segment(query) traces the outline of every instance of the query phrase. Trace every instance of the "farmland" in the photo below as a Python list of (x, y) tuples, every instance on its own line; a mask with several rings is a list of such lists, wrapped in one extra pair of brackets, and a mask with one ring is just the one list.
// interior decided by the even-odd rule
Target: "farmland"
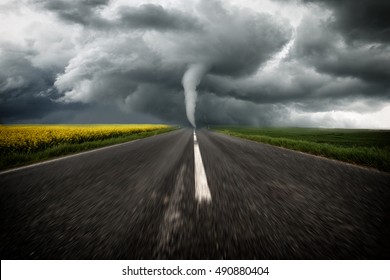
[(229, 135), (273, 145), (326, 157), (351, 163), (379, 169), (380, 170), (390, 172), (390, 130), (341, 129), (298, 128), (261, 128), (239, 127), (215, 127), (214, 129), (218, 131)]
[(108, 145), (115, 144), (162, 133), (176, 128), (166, 125), (162, 125), (136, 124), (134, 125), (20, 125), (0, 126), (0, 169), (11, 167), (59, 156)]

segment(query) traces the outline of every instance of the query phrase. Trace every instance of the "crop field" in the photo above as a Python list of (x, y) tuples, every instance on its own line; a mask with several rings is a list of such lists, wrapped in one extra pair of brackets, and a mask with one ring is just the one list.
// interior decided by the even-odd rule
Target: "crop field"
[(300, 128), (261, 128), (239, 127), (215, 127), (214, 129), (218, 131), (229, 135), (278, 146), (326, 157), (347, 162), (375, 168), (384, 171), (390, 172), (390, 130), (341, 129)]
[(175, 129), (167, 125), (132, 124), (130, 125), (18, 125), (0, 126), (0, 169), (49, 158), (89, 149), (123, 142), (145, 137), (169, 131)]

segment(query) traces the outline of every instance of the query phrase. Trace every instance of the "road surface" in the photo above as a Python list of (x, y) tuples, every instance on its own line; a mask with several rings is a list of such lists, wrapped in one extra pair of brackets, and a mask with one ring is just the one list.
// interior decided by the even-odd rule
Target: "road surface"
[(389, 174), (284, 149), (240, 139), (201, 129), (194, 135), (191, 129), (181, 130), (34, 166), (0, 174), (0, 237), (0, 253), (2, 259), (292, 259), (390, 259), (390, 178)]

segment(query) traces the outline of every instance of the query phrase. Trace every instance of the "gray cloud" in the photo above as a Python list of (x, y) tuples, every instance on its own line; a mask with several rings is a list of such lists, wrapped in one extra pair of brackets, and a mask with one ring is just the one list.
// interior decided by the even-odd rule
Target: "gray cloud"
[(84, 0), (80, 1), (50, 0), (38, 0), (41, 7), (54, 13), (61, 19), (65, 21), (96, 29), (108, 30), (117, 29), (153, 29), (161, 31), (174, 30), (183, 30), (187, 31), (203, 29), (197, 18), (174, 9), (167, 9), (160, 5), (154, 4), (144, 4), (137, 7), (132, 6), (121, 6), (117, 8), (117, 15), (115, 19), (109, 20), (101, 16), (100, 11), (109, 4), (109, 0), (96, 0), (92, 1)]
[(9, 44), (1, 44), (0, 69), (0, 120), (4, 122), (14, 119), (34, 117), (41, 116), (45, 114), (49, 111), (55, 110), (55, 107), (49, 99), (39, 95), (47, 92), (46, 91), (54, 81), (52, 73), (35, 68), (28, 59), (24, 58), (31, 53), (27, 50), (20, 49), (13, 45)]
[(332, 11), (333, 18), (329, 22), (334, 29), (341, 31), (346, 38), (352, 40), (376, 42), (390, 42), (390, 24), (388, 15), (390, 14), (390, 2), (386, 0), (303, 0), (273, 0), (276, 2), (299, 2), (307, 4), (315, 4)]
[(319, 3), (331, 8), (334, 13), (335, 21), (334, 26), (342, 32), (348, 38), (355, 40), (363, 40), (385, 42), (390, 42), (390, 23), (389, 19), (390, 9), (390, 2), (386, 0), (377, 0), (373, 1), (369, 0), (304, 0), (304, 2), (311, 3)]
[[(187, 66), (194, 63), (207, 65), (208, 73), (215, 75), (238, 78), (252, 74), (267, 60), (287, 43), (291, 35), (291, 27), (285, 22), (281, 23), (271, 16), (238, 9), (227, 10), (218, 2), (202, 1), (197, 8), (200, 15), (197, 21), (206, 27), (195, 31), (191, 26), (187, 32), (181, 32), (160, 33), (155, 31), (143, 33), (137, 35), (124, 33), (111, 38), (96, 36), (93, 41), (80, 51), (70, 62), (63, 73), (58, 76), (55, 84), (58, 90), (64, 94), (61, 99), (65, 102), (92, 102), (113, 100), (123, 110), (130, 109), (145, 112), (166, 120), (185, 122), (183, 90), (181, 84), (181, 80)], [(161, 14), (169, 13), (159, 6), (156, 21), (152, 21), (149, 17), (152, 13), (148, 13), (147, 20), (141, 22), (147, 30), (150, 26), (145, 22), (159, 22)], [(142, 7), (136, 11), (147, 11), (150, 7)]]
[(183, 30), (188, 31), (201, 29), (202, 27), (197, 18), (195, 18), (189, 15), (173, 9), (166, 9), (160, 5), (150, 4), (145, 4), (138, 7), (119, 7), (119, 20), (113, 24), (120, 26), (125, 26), (129, 28), (152, 29), (164, 31), (165, 30)]
[(309, 17), (304, 19), (298, 28), (294, 46), (290, 55), (297, 57), (306, 63), (315, 66), (319, 71), (343, 77), (354, 77), (365, 80), (369, 82), (375, 82), (388, 83), (390, 80), (390, 47), (388, 44), (360, 43), (348, 43), (341, 34), (333, 32), (329, 26), (325, 21), (320, 21), (314, 17)]
[[(185, 111), (182, 76), (191, 64), (203, 65), (207, 71), (198, 88), (199, 93), (196, 114), (197, 124), (247, 124), (259, 126), (278, 125), (326, 125), (355, 126), (356, 122), (349, 119), (337, 120), (341, 115), (326, 113), (334, 111), (372, 113), (381, 109), (390, 99), (390, 65), (389, 24), (383, 14), (390, 6), (384, 1), (348, 1), (302, 0), (289, 3), (305, 3), (303, 16), (299, 25), (295, 27), (286, 19), (255, 9), (251, 10), (224, 2), (202, 0), (182, 5), (149, 4), (118, 6), (109, 1), (26, 0), (35, 11), (55, 17), (55, 27), (50, 28), (44, 24), (29, 27), (31, 35), (11, 44), (4, 38), (0, 40), (0, 119), (6, 122), (34, 121), (56, 122), (117, 122), (139, 122), (142, 118), (147, 122), (167, 122), (188, 124)], [(286, 1), (278, 0), (280, 6)]]
[(200, 96), (197, 115), (198, 115), (198, 124), (203, 125), (234, 124), (235, 125), (243, 124), (255, 126), (269, 126), (273, 125), (280, 114), (282, 110), (279, 105), (257, 104), (247, 101), (234, 98), (230, 96), (221, 97), (211, 93), (205, 93)]
[(108, 23), (98, 15), (98, 10), (109, 3), (109, 0), (38, 0), (32, 2), (35, 3), (46, 9), (55, 13), (62, 19), (69, 22), (76, 23), (84, 25), (94, 25), (98, 27), (103, 27)]

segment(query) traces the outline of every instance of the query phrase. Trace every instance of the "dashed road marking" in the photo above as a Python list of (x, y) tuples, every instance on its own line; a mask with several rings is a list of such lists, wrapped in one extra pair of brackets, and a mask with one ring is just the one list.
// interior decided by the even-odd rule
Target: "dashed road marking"
[(195, 197), (199, 203), (206, 202), (211, 202), (211, 196), (210, 189), (209, 189), (206, 175), (198, 143), (196, 135), (196, 132), (194, 131), (194, 149), (195, 171)]

